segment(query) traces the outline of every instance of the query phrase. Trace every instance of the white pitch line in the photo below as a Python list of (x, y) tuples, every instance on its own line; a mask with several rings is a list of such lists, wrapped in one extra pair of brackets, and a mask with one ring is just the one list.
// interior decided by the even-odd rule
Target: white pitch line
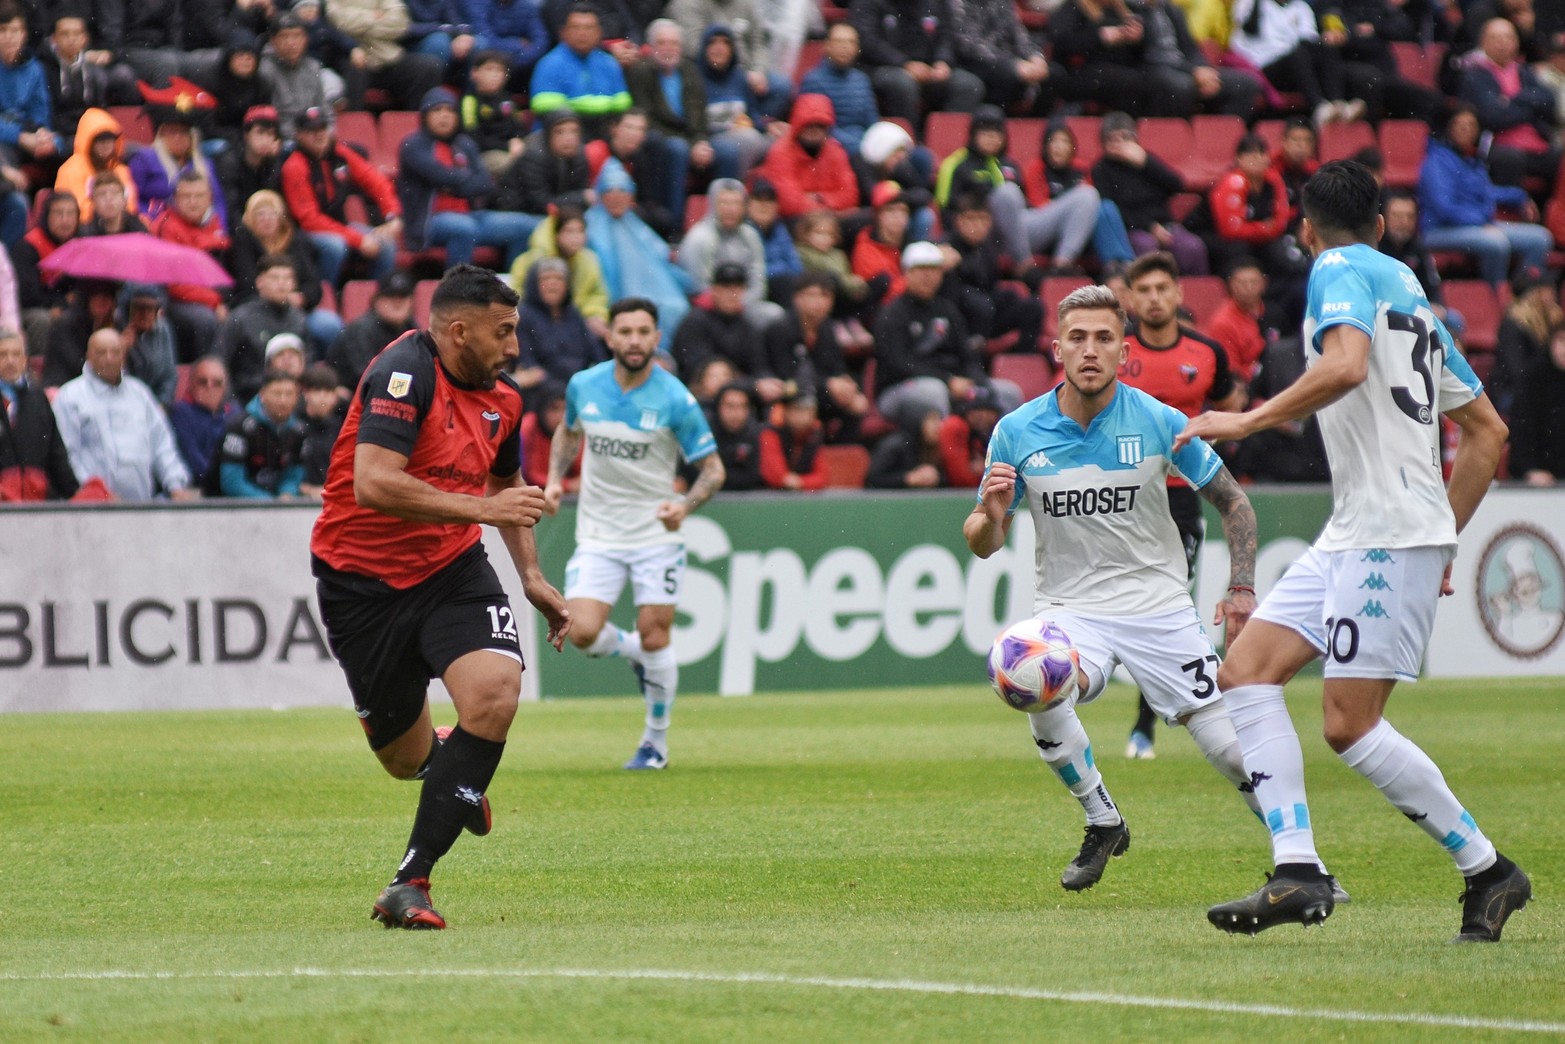
[(187, 972), (118, 970), (48, 973), (0, 973), (0, 982), (242, 980), (309, 978), (324, 979), (462, 978), (563, 979), (683, 982), (725, 984), (762, 984), (833, 989), (1002, 998), (1117, 1007), (1168, 1009), (1285, 1019), (1565, 1034), (1565, 1023), (1462, 1016), (1412, 1012), (1396, 1013), (1293, 1007), (1182, 998), (1171, 998), (1086, 991), (1055, 991), (1031, 988), (899, 979), (839, 978), (756, 972), (732, 973), (647, 969), (334, 969), (304, 966), (289, 969)]

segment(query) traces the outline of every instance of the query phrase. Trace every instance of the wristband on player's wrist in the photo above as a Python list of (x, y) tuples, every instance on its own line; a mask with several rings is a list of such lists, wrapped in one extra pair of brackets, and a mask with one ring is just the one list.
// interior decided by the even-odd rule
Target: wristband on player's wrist
[(1244, 585), (1229, 585), (1228, 592), (1235, 592), (1246, 593), (1254, 596), (1256, 592), (1252, 586)]

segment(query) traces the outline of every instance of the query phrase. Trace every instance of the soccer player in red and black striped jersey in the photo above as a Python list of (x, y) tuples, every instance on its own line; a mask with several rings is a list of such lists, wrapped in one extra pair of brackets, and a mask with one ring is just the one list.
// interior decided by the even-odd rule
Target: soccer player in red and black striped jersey
[[(1119, 372), (1119, 379), (1194, 418), (1209, 405), (1220, 410), (1237, 410), (1243, 405), (1243, 391), (1232, 378), (1226, 351), (1218, 343), (1179, 323), (1178, 311), (1183, 301), (1177, 262), (1169, 252), (1154, 252), (1138, 258), (1125, 273), (1135, 314), (1137, 328), (1127, 335), (1128, 352)], [(1184, 546), (1189, 573), (1193, 578), (1196, 558), (1206, 527), (1198, 494), (1183, 480), (1174, 476), (1168, 480), (1168, 504)], [(1143, 695), (1126, 752), (1128, 758), (1153, 758), (1155, 716)], [(1254, 591), (1235, 593), (1253, 598)]]
[[(544, 512), (543, 492), (520, 479), (521, 390), (504, 372), (517, 357), (517, 295), (489, 270), (465, 265), (450, 269), (432, 296), (430, 329), (402, 335), (373, 360), (359, 383), (331, 460), (310, 551), (330, 647), (341, 665), (371, 747), (390, 776), (424, 781), (410, 839), (393, 879), (374, 904), (372, 916), (389, 927), (441, 929), (446, 923), (429, 901), (429, 873), (465, 828), (482, 836), (491, 826), (486, 789), (498, 765), (519, 698), (522, 664), (516, 619), (481, 541), (481, 524), (499, 529), (529, 602), (547, 619), (550, 642), (558, 651), (571, 625), (564, 599), (540, 571), (532, 528)], [(426, 688), (433, 677), (441, 678), (458, 712), (458, 725), (438, 735), (432, 724)]]

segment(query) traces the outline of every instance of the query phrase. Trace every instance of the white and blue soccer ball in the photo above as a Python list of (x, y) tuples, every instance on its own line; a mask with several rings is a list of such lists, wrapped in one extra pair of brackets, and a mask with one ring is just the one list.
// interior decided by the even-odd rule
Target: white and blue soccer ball
[(988, 660), (988, 675), (995, 692), (1006, 705), (1023, 712), (1036, 713), (1050, 709), (1067, 697), (1074, 687), (1079, 661), (1078, 653), (1067, 633), (1053, 621), (1029, 618), (1012, 625), (999, 635), (992, 646)]

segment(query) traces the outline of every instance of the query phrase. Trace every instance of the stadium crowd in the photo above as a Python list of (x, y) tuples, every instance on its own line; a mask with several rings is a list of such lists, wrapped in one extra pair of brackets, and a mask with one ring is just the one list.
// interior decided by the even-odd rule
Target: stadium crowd
[[(1297, 379), (1307, 258), (1296, 242), (1299, 188), (1323, 159), (1354, 157), (1384, 182), (1385, 251), (1410, 265), (1513, 427), (1508, 474), (1541, 486), (1565, 476), (1565, 329), (1559, 283), (1565, 237), (1565, 4), (1512, 0), (856, 0), (843, 7), (771, 0), (157, 0), (0, 0), (0, 500), (317, 496), (345, 404), (373, 356), (425, 319), (434, 281), (448, 264), (490, 266), (522, 294), (516, 379), (527, 394), (523, 474), (541, 486), (569, 377), (602, 359), (609, 302), (633, 294), (658, 303), (665, 337), (659, 357), (708, 409), (732, 490), (977, 486), (987, 438), (999, 416), (1050, 387), (1054, 304), (1091, 279), (1114, 286), (1134, 317), (1133, 261), (1165, 252), (1178, 268), (1181, 324), (1221, 349), (1241, 401), (1260, 402)], [(1307, 426), (1246, 447), (1229, 462), (1242, 480), (1322, 480), (1319, 438)], [(138, 232), (218, 261), (232, 285), (150, 263), (143, 240), (73, 241)]]

